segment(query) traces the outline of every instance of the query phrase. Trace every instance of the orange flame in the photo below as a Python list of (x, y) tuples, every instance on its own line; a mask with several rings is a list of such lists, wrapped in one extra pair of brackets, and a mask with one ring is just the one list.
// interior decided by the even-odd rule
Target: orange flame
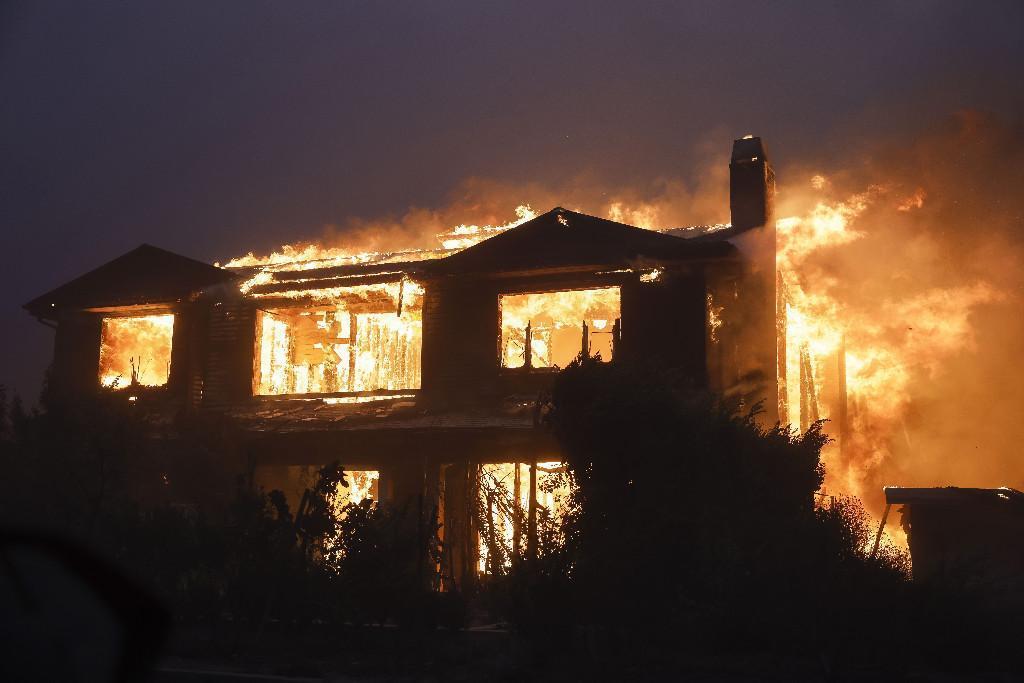
[(100, 384), (104, 387), (119, 389), (134, 385), (151, 386), (161, 386), (166, 384), (169, 376), (174, 319), (174, 314), (122, 317), (105, 317), (102, 322), (99, 375)]
[[(777, 222), (778, 247), (777, 264), (785, 282), (786, 314), (786, 383), (789, 420), (797, 428), (818, 417), (832, 420), (828, 430), (837, 438), (845, 437), (846, 443), (833, 443), (823, 451), (827, 491), (869, 499), (878, 492), (866, 487), (891, 456), (887, 440), (900, 430), (903, 415), (911, 403), (914, 378), (934, 375), (958, 352), (972, 348), (974, 340), (970, 317), (978, 305), (998, 300), (1002, 294), (986, 282), (945, 288), (933, 288), (911, 294), (890, 291), (867, 311), (847, 304), (843, 284), (825, 269), (806, 267), (812, 257), (845, 247), (863, 238), (866, 233), (856, 228), (859, 217), (888, 190), (875, 186), (839, 202), (818, 201), (807, 215), (783, 218)], [(922, 207), (926, 195), (920, 189), (912, 196), (894, 206), (899, 212)], [(849, 407), (845, 434), (840, 435), (840, 401)], [(813, 176), (810, 186), (819, 190), (829, 185), (825, 176)], [(902, 539), (902, 530), (889, 530)], [(846, 396), (837, 395), (844, 385)]]

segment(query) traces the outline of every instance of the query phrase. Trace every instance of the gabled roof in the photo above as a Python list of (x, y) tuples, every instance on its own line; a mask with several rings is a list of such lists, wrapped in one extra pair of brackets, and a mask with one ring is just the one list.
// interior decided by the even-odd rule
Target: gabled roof
[(663, 259), (676, 260), (726, 257), (735, 253), (735, 247), (723, 241), (716, 242), (688, 240), (556, 207), (550, 211), (522, 224), (436, 262), (435, 272), (447, 274), (474, 272), (512, 272), (585, 265), (610, 266), (628, 266), (642, 259)]
[(137, 248), (25, 304), (24, 308), (35, 315), (45, 317), (59, 310), (146, 304), (172, 303), (186, 298), (203, 288), (237, 279), (238, 274), (146, 244)]

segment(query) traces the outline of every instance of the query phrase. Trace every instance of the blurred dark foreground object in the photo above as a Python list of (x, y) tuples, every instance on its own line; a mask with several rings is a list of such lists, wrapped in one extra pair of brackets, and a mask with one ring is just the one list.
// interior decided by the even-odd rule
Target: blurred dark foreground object
[(9, 530), (0, 530), (0, 681), (137, 681), (150, 679), (170, 622), (168, 612), (146, 590), (80, 544), (53, 534)]

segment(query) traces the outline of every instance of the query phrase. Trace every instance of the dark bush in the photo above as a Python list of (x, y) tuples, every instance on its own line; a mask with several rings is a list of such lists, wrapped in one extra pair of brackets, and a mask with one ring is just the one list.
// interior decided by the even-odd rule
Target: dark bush
[(853, 501), (842, 500), (826, 506), (814, 504), (824, 473), (818, 457), (826, 439), (819, 423), (800, 436), (780, 427), (759, 427), (754, 410), (741, 411), (689, 386), (660, 369), (580, 358), (558, 375), (552, 395), (548, 421), (561, 443), (575, 483), (572, 511), (565, 520), (565, 548), (542, 563), (524, 566), (507, 592), (527, 595), (510, 614), (527, 630), (540, 628), (547, 638), (561, 628), (564, 639), (586, 632), (585, 641), (605, 655), (614, 650), (699, 648), (759, 650), (824, 651), (870, 622), (860, 610), (870, 596), (891, 596), (907, 587), (906, 557), (890, 551), (872, 559), (866, 550), (867, 519)]

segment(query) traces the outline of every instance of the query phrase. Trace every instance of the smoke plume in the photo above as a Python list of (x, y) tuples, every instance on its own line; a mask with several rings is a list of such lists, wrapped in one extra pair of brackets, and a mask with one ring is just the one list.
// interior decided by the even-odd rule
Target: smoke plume
[[(828, 492), (860, 495), (871, 510), (880, 512), (883, 485), (1024, 487), (1024, 469), (1017, 456), (1020, 406), (1024, 404), (1024, 316), (1020, 315), (1024, 229), (1024, 151), (1021, 124), (975, 110), (956, 114), (912, 140), (876, 140), (856, 145), (857, 156), (828, 164), (792, 161), (778, 167), (779, 263), (795, 296), (796, 317), (819, 360), (820, 382), (836, 381), (823, 368), (845, 342), (847, 362), (850, 436), (842, 453), (834, 447), (826, 454)], [(514, 207), (527, 204), (539, 213), (557, 205), (652, 229), (728, 222), (728, 171), (721, 145), (708, 145), (694, 154), (690, 179), (667, 177), (629, 187), (607, 183), (596, 171), (584, 171), (559, 185), (513, 182), (484, 177), (469, 178), (454, 189), (441, 208), (412, 208), (403, 213), (375, 220), (353, 219), (325, 227), (319, 243), (356, 252), (438, 247), (437, 235), (460, 225), (503, 225), (514, 219)]]

